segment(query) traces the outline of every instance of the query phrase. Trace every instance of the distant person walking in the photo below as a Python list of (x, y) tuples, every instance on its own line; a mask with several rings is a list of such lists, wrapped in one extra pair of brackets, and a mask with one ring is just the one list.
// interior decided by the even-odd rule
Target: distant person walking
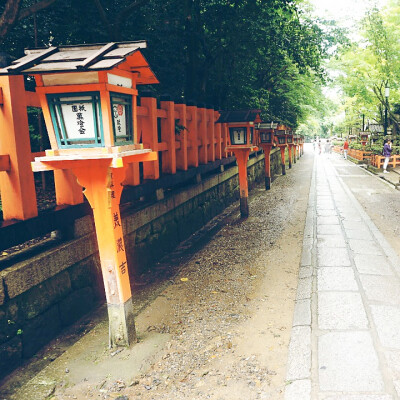
[(388, 173), (387, 168), (392, 151), (392, 143), (390, 139), (385, 139), (384, 145), (383, 148), (383, 155), (385, 158), (383, 167), (383, 171), (384, 173)]
[(348, 141), (346, 140), (348, 139), (346, 139), (343, 145), (343, 153), (344, 159), (348, 160), (347, 159), (347, 156), (349, 145)]
[(331, 144), (329, 140), (330, 139), (328, 139), (325, 144), (325, 153), (330, 154), (331, 152)]
[(318, 146), (319, 154), (321, 154), (322, 148), (321, 140), (318, 141)]

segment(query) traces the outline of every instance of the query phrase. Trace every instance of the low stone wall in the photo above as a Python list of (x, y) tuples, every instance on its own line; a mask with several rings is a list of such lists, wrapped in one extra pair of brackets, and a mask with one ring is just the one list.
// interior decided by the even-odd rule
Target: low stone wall
[[(75, 222), (74, 239), (14, 265), (0, 272), (0, 378), (20, 364), (22, 360), (32, 356), (59, 333), (63, 329), (77, 320), (104, 300), (104, 290), (92, 217), (85, 217)], [(213, 176), (205, 177), (197, 184), (187, 187), (137, 211), (122, 214), (125, 243), (131, 276), (135, 277), (151, 268), (154, 263), (239, 198), (237, 167), (234, 166)], [(264, 183), (264, 154), (250, 159), (248, 171), (250, 190), (258, 180)], [(280, 174), (280, 150), (274, 150), (271, 154), (271, 174)]]

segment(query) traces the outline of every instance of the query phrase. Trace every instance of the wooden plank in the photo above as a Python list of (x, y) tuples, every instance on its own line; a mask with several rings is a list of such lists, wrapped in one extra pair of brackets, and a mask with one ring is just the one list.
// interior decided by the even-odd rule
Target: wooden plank
[(158, 147), (158, 151), (166, 151), (168, 148), (168, 144), (165, 142), (159, 142)]
[(39, 53), (35, 54), (32, 54), (29, 58), (29, 56), (24, 60), (23, 61), (16, 64), (14, 64), (6, 68), (9, 72), (17, 72), (28, 68), (36, 63), (37, 63), (50, 55), (58, 51), (58, 47), (53, 46)]
[(104, 55), (115, 48), (118, 45), (114, 42), (112, 42), (107, 44), (101, 48), (96, 52), (89, 57), (87, 58), (78, 65), (77, 66), (78, 69), (85, 69), (92, 65), (101, 60)]

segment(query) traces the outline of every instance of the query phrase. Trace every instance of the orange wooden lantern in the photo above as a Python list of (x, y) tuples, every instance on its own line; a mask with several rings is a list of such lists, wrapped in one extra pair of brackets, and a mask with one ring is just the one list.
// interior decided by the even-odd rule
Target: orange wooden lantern
[(239, 174), (240, 200), (240, 209), (242, 218), (249, 216), (248, 197), (247, 162), (251, 151), (257, 151), (255, 125), (262, 121), (261, 120), (259, 115), (262, 110), (239, 110), (237, 111), (221, 111), (217, 123), (227, 123), (229, 132), (230, 144), (226, 147), (226, 151), (230, 151), (234, 152), (238, 164)]
[(296, 162), (296, 150), (295, 137), (292, 130), (289, 128), (287, 128), (286, 133), (287, 136), (286, 137), (288, 152), (289, 158), (289, 169), (292, 168), (292, 163), (293, 161)]
[(285, 175), (286, 173), (285, 154), (285, 150), (288, 145), (287, 140), (287, 128), (285, 125), (279, 124), (275, 133), (275, 141), (276, 145), (280, 148), (281, 155), (281, 159), (282, 175)]
[(119, 205), (125, 177), (127, 170), (140, 162), (157, 160), (157, 154), (150, 149), (144, 149), (137, 139), (137, 84), (159, 83), (140, 51), (146, 46), (146, 42), (126, 42), (101, 45), (70, 46), (28, 50), (25, 56), (0, 72), (4, 74), (22, 74), (34, 76), (52, 148), (46, 151), (46, 156), (36, 158), (32, 165), (34, 171), (52, 170), (71, 171), (85, 189), (84, 193), (93, 209), (95, 224), (109, 316), (110, 334), (110, 345), (128, 345), (136, 340), (131, 290)]
[(300, 146), (299, 137), (295, 132), (296, 131), (292, 131), (293, 135), (294, 153), (293, 155), (294, 163), (296, 163), (296, 160), (299, 159), (300, 155), (300, 149), (299, 144)]
[(276, 146), (274, 137), (275, 131), (278, 125), (278, 123), (272, 121), (270, 122), (264, 122), (259, 125), (259, 141), (260, 145), (263, 149), (265, 154), (265, 186), (266, 190), (269, 190), (271, 186), (271, 182), (270, 159), (270, 155), (272, 147)]

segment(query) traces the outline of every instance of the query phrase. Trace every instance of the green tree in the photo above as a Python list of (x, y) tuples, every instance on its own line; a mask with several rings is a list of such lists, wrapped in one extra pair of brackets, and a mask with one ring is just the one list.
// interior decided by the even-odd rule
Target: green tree
[[(312, 20), (301, 0), (244, 0), (154, 0), (68, 0), (60, 1), (8, 0), (5, 6), (0, 6), (0, 13), (5, 14), (10, 4), (14, 6), (14, 17), (10, 19), (2, 37), (2, 50), (20, 58), (25, 47), (89, 43), (146, 39), (149, 47), (143, 52), (161, 82), (154, 93), (168, 93), (174, 98), (184, 98), (215, 105), (225, 109), (240, 108), (262, 108), (267, 117), (281, 120), (295, 127), (315, 110), (316, 94), (320, 89), (324, 76), (323, 60), (328, 56), (331, 48), (336, 45), (335, 26)], [(22, 19), (17, 15), (41, 3), (42, 8)]]

